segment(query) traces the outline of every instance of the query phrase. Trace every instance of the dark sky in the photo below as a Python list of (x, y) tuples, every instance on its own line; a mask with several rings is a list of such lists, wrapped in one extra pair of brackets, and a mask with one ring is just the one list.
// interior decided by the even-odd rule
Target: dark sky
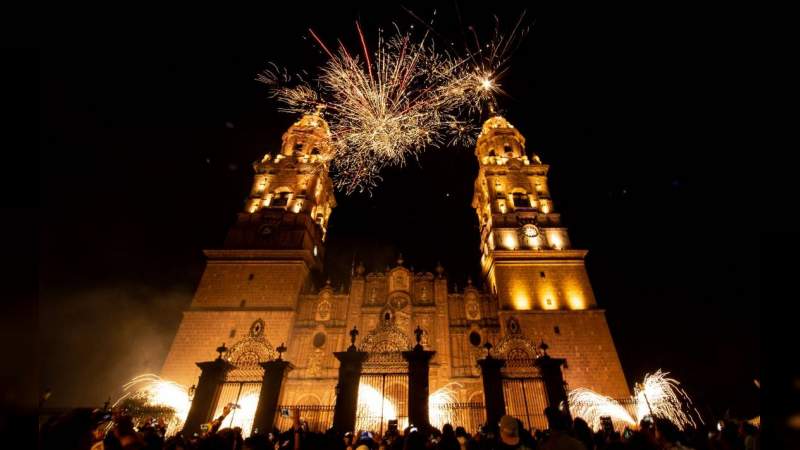
[[(41, 186), (40, 323), (42, 386), (53, 387), (53, 405), (97, 405), (137, 372), (158, 371), (204, 266), (201, 249), (219, 247), (249, 191), (252, 161), (278, 149), (281, 135), (295, 118), (277, 112), (264, 87), (252, 79), (270, 60), (295, 70), (312, 69), (324, 61), (305, 33), (310, 26), (324, 39), (356, 46), (354, 20), (358, 19), (370, 40), (377, 28), (414, 23), (408, 13), (390, 2), (363, 2), (346, 8), (334, 2), (314, 7), (298, 2), (268, 10), (157, 11), (86, 11), (70, 9), (50, 32), (41, 60)], [(555, 12), (531, 8), (528, 17), (537, 21), (500, 84), (510, 95), (499, 100), (508, 118), (526, 136), (528, 148), (550, 165), (551, 193), (576, 247), (588, 248), (587, 266), (600, 306), (605, 309), (629, 384), (662, 367), (681, 381), (702, 410), (750, 415), (758, 413), (758, 393), (752, 380), (760, 375), (760, 316), (758, 238), (741, 221), (743, 194), (755, 189), (745, 177), (731, 190), (738, 140), (727, 127), (735, 103), (729, 73), (736, 70), (731, 44), (705, 25), (725, 19), (717, 12), (571, 10)], [(477, 221), (469, 205), (477, 164), (470, 148), (432, 149), (403, 170), (389, 170), (372, 196), (340, 194), (331, 220), (328, 267), (336, 284), (343, 282), (355, 250), (371, 270), (381, 269), (401, 253), (416, 270), (432, 270), (438, 259), (461, 287), (468, 274), (478, 275)], [(519, 6), (460, 4), (462, 25), (457, 19), (454, 1), (438, 4), (436, 31), (461, 43), (460, 29), (473, 25), (488, 38), (495, 12), (509, 29), (522, 11)], [(430, 17), (433, 6), (405, 3), (420, 16)]]

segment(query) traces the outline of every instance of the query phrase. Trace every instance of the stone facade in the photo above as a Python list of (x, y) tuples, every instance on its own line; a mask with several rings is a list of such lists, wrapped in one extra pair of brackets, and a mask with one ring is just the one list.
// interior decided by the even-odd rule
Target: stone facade
[[(311, 275), (321, 271), (327, 222), (335, 201), (326, 168), (330, 152), (328, 127), (317, 113), (302, 117), (284, 134), (281, 152), (254, 164), (256, 176), (248, 203), (229, 234), (223, 249), (206, 251), (208, 263), (193, 300), (182, 321), (160, 375), (187, 386), (196, 384), (200, 371), (194, 363), (213, 359), (220, 342), (250, 358), (270, 359), (281, 342), (289, 349), (283, 357), (294, 364), (284, 391), (283, 404), (333, 404), (338, 364), (332, 352), (345, 350), (350, 343), (348, 332), (355, 325), (360, 332), (357, 344), (375, 349), (410, 348), (417, 325), (425, 331), (421, 342), (426, 349), (437, 351), (431, 363), (430, 392), (451, 382), (459, 382), (454, 390), (460, 402), (483, 402), (477, 358), (486, 354), (483, 344), (489, 341), (498, 356), (532, 358), (540, 341), (548, 343), (550, 356), (568, 360), (564, 373), (569, 388), (586, 387), (618, 399), (630, 394), (603, 311), (598, 308), (584, 265), (586, 251), (571, 249), (567, 232), (554, 209), (547, 185), (547, 168), (536, 155), (526, 156), (523, 136), (501, 116), (486, 121), (475, 151), (480, 163), (473, 202), (480, 224), (484, 290), (477, 290), (471, 283), (459, 292), (450, 291), (444, 268), (414, 274), (401, 259), (386, 271), (368, 273), (361, 264), (354, 270), (347, 293), (336, 291), (328, 284), (315, 288)], [(258, 335), (261, 348), (247, 348), (254, 335)], [(392, 332), (375, 332), (388, 323)]]

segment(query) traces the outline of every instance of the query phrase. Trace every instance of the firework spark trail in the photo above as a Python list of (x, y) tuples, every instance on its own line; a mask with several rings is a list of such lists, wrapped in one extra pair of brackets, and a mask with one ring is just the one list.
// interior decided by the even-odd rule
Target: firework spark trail
[(430, 416), (430, 423), (434, 426), (440, 429), (445, 423), (455, 424), (458, 418), (453, 410), (447, 408), (446, 405), (458, 402), (456, 390), (464, 387), (461, 383), (455, 382), (450, 382), (429, 395), (428, 401), (428, 405)]
[(593, 430), (599, 429), (601, 425), (600, 417), (607, 416), (611, 417), (613, 425), (621, 429), (624, 425), (635, 425), (636, 421), (632, 418), (630, 414), (620, 403), (613, 399), (585, 388), (578, 388), (570, 392), (568, 396), (571, 411), (574, 416), (583, 418)]
[(417, 157), (425, 148), (456, 144), (473, 144), (478, 127), (474, 119), (486, 101), (493, 101), (495, 95), (502, 92), (495, 80), (507, 70), (509, 43), (524, 35), (520, 30), (523, 14), (509, 37), (500, 37), (497, 29), (494, 42), (476, 50), (468, 52), (469, 57), (457, 57), (454, 52), (438, 51), (428, 33), (435, 33), (430, 24), (419, 40), (415, 40), (410, 32), (403, 32), (395, 24), (395, 33), (386, 39), (379, 29), (373, 61), (364, 33), (357, 21), (356, 28), (364, 59), (350, 53), (341, 41), (336, 52), (332, 52), (312, 29), (308, 32), (330, 58), (319, 69), (313, 85), (300, 78), (294, 86), (289, 86), (290, 77), (273, 66), (255, 78), (270, 86), (271, 94), (282, 103), (281, 111), (307, 115), (321, 104), (325, 106), (333, 151), (324, 157), (329, 164), (336, 187), (348, 193), (369, 190), (380, 180), (380, 171), (387, 166), (403, 166), (409, 157)]
[(668, 419), (681, 429), (698, 426), (690, 414), (685, 413), (685, 409), (692, 406), (691, 400), (684, 390), (679, 387), (680, 383), (675, 379), (667, 377), (668, 373), (658, 370), (653, 375), (647, 374), (642, 385), (637, 385), (634, 391), (634, 396), (636, 403), (638, 420), (650, 414), (650, 407), (654, 416)]
[(667, 377), (668, 373), (659, 370), (652, 374), (645, 375), (643, 383), (635, 386), (634, 393), (631, 399), (635, 408), (636, 419), (616, 400), (584, 388), (575, 389), (569, 393), (570, 407), (574, 416), (583, 418), (594, 429), (600, 428), (600, 416), (610, 416), (614, 422), (615, 428), (621, 426), (619, 422), (635, 425), (650, 414), (651, 407), (653, 416), (668, 419), (682, 430), (691, 427), (696, 427), (697, 423), (692, 416), (686, 412), (691, 408), (702, 424), (702, 419), (686, 393), (680, 388), (677, 380)]
[(165, 406), (174, 410), (174, 415), (167, 425), (167, 435), (171, 435), (178, 431), (183, 424), (188, 414), (191, 403), (186, 386), (164, 379), (154, 374), (143, 374), (135, 377), (123, 386), (124, 394), (112, 405), (114, 408), (119, 407), (126, 398), (139, 398), (144, 400), (146, 404), (153, 406)]

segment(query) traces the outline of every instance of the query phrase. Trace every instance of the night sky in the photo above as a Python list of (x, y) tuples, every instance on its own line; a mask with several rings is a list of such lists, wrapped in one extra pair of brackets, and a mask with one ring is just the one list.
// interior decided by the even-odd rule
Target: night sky
[[(40, 293), (41, 385), (53, 388), (52, 405), (96, 405), (118, 394), (119, 386), (139, 372), (158, 372), (204, 267), (202, 249), (219, 247), (250, 189), (253, 161), (278, 150), (282, 134), (295, 118), (280, 112), (254, 76), (271, 61), (295, 70), (311, 70), (325, 60), (305, 32), (311, 26), (324, 40), (357, 45), (354, 22), (357, 18), (370, 40), (378, 27), (416, 24), (398, 4), (366, 2), (348, 7), (294, 2), (267, 10), (186, 11), (181, 14), (103, 10), (103, 21), (71, 9), (41, 60), (41, 198)], [(575, 247), (588, 249), (587, 265), (598, 302), (606, 313), (629, 385), (661, 367), (682, 382), (701, 411), (749, 416), (760, 412), (754, 378), (760, 377), (760, 316), (758, 238), (730, 217), (743, 211), (742, 197), (732, 190), (735, 137), (721, 134), (735, 100), (727, 76), (730, 49), (703, 27), (713, 16), (699, 13), (679, 17), (660, 11), (527, 11), (535, 26), (514, 57), (511, 71), (499, 82), (509, 95), (498, 100), (508, 119), (526, 136), (528, 149), (550, 165), (550, 190)], [(387, 170), (373, 195), (338, 196), (329, 231), (327, 269), (336, 286), (346, 282), (354, 256), (372, 270), (383, 270), (401, 251), (408, 265), (431, 271), (440, 260), (454, 283), (462, 287), (468, 274), (478, 280), (478, 228), (470, 203), (477, 164), (471, 148), (431, 149), (402, 169)], [(468, 24), (488, 39), (496, 13), (507, 30), (522, 12), (519, 6), (460, 4), (461, 25), (453, 1), (439, 4), (435, 29), (458, 44)], [(404, 3), (420, 16), (431, 17), (432, 5)], [(737, 190), (752, 189), (742, 180)]]

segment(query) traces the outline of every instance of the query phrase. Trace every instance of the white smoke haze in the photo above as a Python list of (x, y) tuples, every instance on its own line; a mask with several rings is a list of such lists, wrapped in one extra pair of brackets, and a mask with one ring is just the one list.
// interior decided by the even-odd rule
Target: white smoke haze
[(150, 372), (159, 373), (181, 318), (181, 311), (189, 305), (195, 287), (179, 286), (166, 288), (137, 285), (124, 282), (111, 286), (101, 286), (69, 292), (46, 286), (41, 287), (41, 304), (39, 309), (41, 389), (50, 388), (53, 392), (45, 406), (57, 407), (100, 406), (110, 397), (112, 402), (121, 394), (123, 384), (138, 374)]

